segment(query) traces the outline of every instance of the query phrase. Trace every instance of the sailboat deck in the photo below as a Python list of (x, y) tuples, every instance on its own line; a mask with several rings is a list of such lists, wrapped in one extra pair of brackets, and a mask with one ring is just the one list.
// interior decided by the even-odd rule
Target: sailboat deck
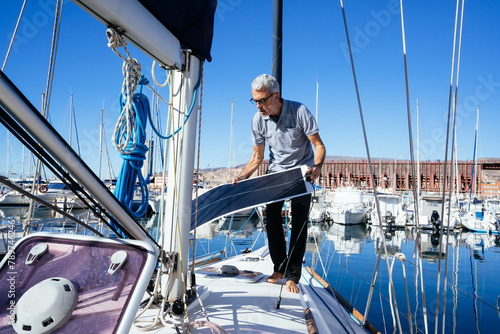
[[(197, 300), (193, 301), (188, 307), (188, 319), (186, 323), (194, 324), (209, 321), (216, 324), (229, 333), (308, 333), (308, 328), (305, 316), (305, 311), (308, 307), (312, 312), (319, 333), (358, 333), (368, 332), (359, 325), (328, 291), (310, 276), (304, 268), (299, 284), (300, 294), (288, 293), (283, 285), (281, 304), (277, 309), (282, 280), (275, 284), (267, 283), (265, 278), (272, 272), (273, 266), (266, 246), (253, 253), (241, 255), (200, 269), (197, 278), (198, 292), (208, 318)], [(224, 265), (235, 265), (243, 275), (233, 277), (209, 273), (203, 274), (207, 267), (221, 266)], [(166, 327), (160, 327), (150, 333), (176, 333), (175, 329)], [(158, 309), (151, 309), (142, 317), (153, 317)], [(200, 333), (211, 333), (211, 329), (207, 327), (195, 329)], [(140, 333), (136, 327), (132, 327), (131, 333)], [(246, 276), (252, 276), (253, 272), (257, 278), (253, 281)]]

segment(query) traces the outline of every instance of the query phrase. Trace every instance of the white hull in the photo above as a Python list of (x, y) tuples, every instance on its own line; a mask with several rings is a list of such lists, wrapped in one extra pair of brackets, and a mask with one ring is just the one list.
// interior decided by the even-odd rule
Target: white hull
[(28, 206), (30, 202), (29, 198), (19, 193), (14, 191), (10, 191), (0, 196), (0, 206)]
[(333, 208), (329, 208), (328, 213), (331, 219), (336, 223), (344, 225), (349, 225), (364, 224), (366, 221), (366, 215), (367, 209), (351, 209)]

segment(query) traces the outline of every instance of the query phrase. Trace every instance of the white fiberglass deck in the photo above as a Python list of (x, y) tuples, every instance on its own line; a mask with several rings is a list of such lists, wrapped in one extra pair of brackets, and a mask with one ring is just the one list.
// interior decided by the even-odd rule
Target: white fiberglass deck
[[(284, 286), (279, 310), (276, 308), (280, 292), (281, 282), (275, 284), (267, 283), (266, 279), (272, 272), (273, 265), (268, 254), (268, 249), (265, 247), (255, 252), (242, 255), (198, 269), (196, 277), (199, 293), (209, 321), (216, 324), (228, 333), (308, 333), (304, 310), (308, 307), (312, 312), (319, 333), (367, 333), (326, 289), (322, 286), (304, 269), (302, 277), (299, 283), (300, 294), (289, 293)], [(207, 267), (217, 268), (223, 265), (233, 265), (237, 267), (242, 275), (245, 270), (249, 276), (257, 276), (256, 282), (252, 283), (248, 278), (226, 277), (216, 274), (202, 274), (207, 271)], [(196, 299), (189, 307), (189, 318), (186, 322), (203, 322), (207, 320)], [(149, 333), (176, 333), (175, 328), (161, 326)], [(154, 308), (149, 310), (143, 317), (152, 317), (156, 314), (158, 309)], [(209, 327), (195, 329), (196, 333), (211, 333)], [(136, 333), (141, 332), (133, 326), (131, 332)]]

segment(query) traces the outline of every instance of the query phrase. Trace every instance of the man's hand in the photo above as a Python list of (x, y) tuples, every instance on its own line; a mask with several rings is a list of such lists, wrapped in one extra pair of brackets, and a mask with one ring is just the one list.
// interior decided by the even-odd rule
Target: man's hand
[(315, 165), (312, 165), (306, 172), (306, 178), (307, 178), (312, 182), (313, 182), (319, 177), (321, 173), (321, 169), (319, 166)]
[(235, 184), (239, 181), (243, 180), (244, 178), (241, 176), (235, 176), (237, 177), (233, 177), (231, 180), (231, 183), (234, 185)]

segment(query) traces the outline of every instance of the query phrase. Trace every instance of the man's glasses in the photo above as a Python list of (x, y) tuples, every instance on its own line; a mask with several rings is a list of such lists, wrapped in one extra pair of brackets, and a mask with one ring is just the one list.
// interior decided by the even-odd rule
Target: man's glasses
[(267, 97), (263, 99), (258, 100), (254, 100), (252, 97), (250, 100), (250, 102), (255, 105), (259, 104), (260, 105), (264, 105), (268, 99), (272, 96), (276, 94), (277, 93), (273, 93)]

